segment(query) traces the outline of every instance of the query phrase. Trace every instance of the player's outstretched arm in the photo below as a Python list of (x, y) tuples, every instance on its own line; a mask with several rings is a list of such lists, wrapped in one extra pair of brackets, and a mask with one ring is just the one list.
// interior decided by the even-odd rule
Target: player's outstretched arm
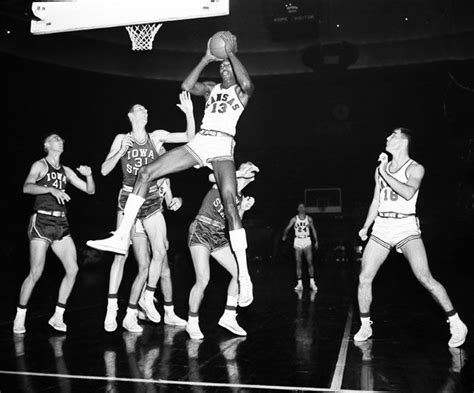
[(287, 234), (290, 229), (295, 223), (295, 217), (293, 217), (289, 222), (285, 229), (284, 230), (282, 237), (282, 240), (285, 241), (286, 239)]
[(240, 99), (245, 106), (250, 98), (254, 91), (254, 86), (248, 73), (246, 69), (242, 63), (236, 55), (237, 42), (236, 37), (227, 31), (222, 34), (222, 39), (224, 40), (226, 52), (231, 63), (236, 79), (241, 90), (238, 93)]
[(166, 178), (163, 182), (166, 189), (164, 197), (167, 208), (172, 211), (176, 211), (177, 210), (182, 206), (183, 200), (181, 197), (174, 197), (171, 188), (170, 179)]
[(92, 169), (88, 166), (82, 165), (75, 169), (87, 179), (85, 181), (78, 177), (76, 173), (72, 169), (68, 167), (64, 167), (66, 175), (67, 180), (74, 186), (84, 192), (91, 195), (95, 194), (95, 183), (92, 174)]
[(195, 122), (193, 109), (193, 105), (189, 92), (184, 91), (179, 94), (180, 103), (177, 105), (186, 116), (186, 130), (183, 132), (169, 132), (165, 130), (157, 130), (151, 133), (151, 137), (155, 145), (155, 146), (160, 145), (163, 143), (186, 143), (193, 139), (195, 135)]
[(101, 174), (104, 176), (108, 175), (115, 167), (120, 159), (127, 151), (133, 144), (133, 140), (130, 134), (118, 134), (115, 138), (108, 154), (101, 166)]
[(196, 65), (187, 77), (186, 77), (181, 86), (183, 90), (197, 96), (207, 96), (213, 88), (212, 83), (200, 82), (198, 80), (203, 69), (209, 64), (216, 61), (222, 61), (211, 54), (209, 47), (209, 39), (208, 41), (205, 55), (201, 58), (200, 62)]

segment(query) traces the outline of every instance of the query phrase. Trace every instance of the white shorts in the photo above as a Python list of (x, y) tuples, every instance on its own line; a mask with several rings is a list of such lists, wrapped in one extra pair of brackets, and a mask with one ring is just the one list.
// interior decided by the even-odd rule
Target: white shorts
[(235, 141), (233, 137), (220, 132), (210, 131), (204, 130), (197, 133), (193, 139), (184, 146), (200, 163), (194, 167), (199, 168), (207, 165), (212, 170), (212, 161), (223, 160), (233, 160)]
[(295, 237), (294, 240), (294, 248), (297, 249), (304, 249), (310, 247), (311, 247), (312, 242), (310, 237), (306, 237), (302, 238)]
[(411, 216), (404, 218), (390, 218), (376, 217), (370, 238), (382, 246), (390, 250), (391, 248), (395, 247), (396, 251), (402, 253), (401, 248), (407, 243), (412, 240), (421, 238), (421, 232), (418, 218), (415, 216)]

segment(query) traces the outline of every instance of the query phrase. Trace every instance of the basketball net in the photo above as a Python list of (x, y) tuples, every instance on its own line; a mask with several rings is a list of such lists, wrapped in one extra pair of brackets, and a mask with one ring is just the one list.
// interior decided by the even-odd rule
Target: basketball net
[(142, 24), (125, 26), (132, 42), (132, 50), (151, 50), (153, 45), (153, 41), (155, 36), (162, 25), (162, 23), (153, 23), (149, 24)]

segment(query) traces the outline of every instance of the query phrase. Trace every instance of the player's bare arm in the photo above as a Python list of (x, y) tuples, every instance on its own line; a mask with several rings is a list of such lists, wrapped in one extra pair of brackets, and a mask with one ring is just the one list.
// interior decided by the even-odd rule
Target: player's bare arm
[(319, 248), (319, 244), (317, 232), (314, 226), (314, 222), (312, 218), (308, 216), (309, 222), (310, 227), (314, 238), (315, 243), (314, 245), (316, 249)]
[(174, 197), (172, 192), (170, 180), (169, 178), (165, 178), (164, 181), (166, 189), (164, 197), (166, 205), (169, 210), (174, 211), (178, 210), (182, 205), (184, 200), (180, 197)]
[(186, 143), (190, 141), (194, 137), (195, 133), (195, 122), (193, 110), (193, 104), (189, 92), (183, 92), (179, 94), (180, 103), (176, 105), (182, 110), (186, 117), (186, 130), (183, 132), (171, 132), (164, 130), (156, 130), (151, 133), (150, 136), (155, 146), (155, 147), (160, 146), (164, 143)]
[(206, 99), (213, 87), (211, 82), (199, 82), (198, 80), (201, 73), (204, 68), (209, 64), (216, 61), (222, 61), (211, 54), (209, 47), (209, 40), (207, 44), (206, 52), (199, 62), (182, 83), (182, 90), (186, 91), (196, 96), (204, 96)]
[(63, 191), (53, 187), (46, 187), (35, 184), (37, 180), (43, 177), (47, 171), (46, 164), (42, 161), (36, 161), (31, 167), (23, 186), (23, 192), (27, 194), (36, 195), (45, 194), (49, 194), (53, 195), (60, 204), (64, 204), (71, 199), (69, 195)]
[(290, 229), (295, 223), (296, 220), (294, 216), (293, 218), (291, 218), (288, 224), (284, 230), (282, 238), (283, 241), (287, 240), (286, 239), (287, 234)]
[(86, 181), (83, 180), (77, 176), (77, 175), (71, 168), (64, 166), (66, 177), (69, 183), (70, 183), (77, 188), (82, 191), (90, 195), (95, 194), (95, 183), (92, 174), (92, 169), (88, 166), (82, 165), (75, 169), (80, 173), (80, 174), (86, 178)]
[(104, 176), (108, 175), (115, 167), (121, 158), (133, 144), (133, 139), (130, 134), (118, 134), (115, 138), (108, 154), (101, 166), (101, 174)]
[(408, 179), (406, 184), (401, 182), (393, 177), (387, 170), (387, 157), (385, 153), (382, 153), (379, 159), (381, 162), (379, 166), (379, 171), (380, 175), (395, 192), (406, 200), (410, 200), (416, 193), (420, 187), (425, 171), (423, 166), (417, 163), (413, 163), (408, 167), (407, 172), (407, 177)]
[(367, 240), (367, 234), (370, 227), (373, 223), (377, 217), (379, 204), (380, 203), (379, 198), (380, 190), (379, 179), (378, 168), (377, 168), (374, 175), (375, 183), (373, 198), (370, 206), (368, 212), (366, 219), (362, 228), (359, 232), (359, 236), (363, 241)]
[(237, 49), (237, 44), (236, 37), (227, 31), (222, 34), (222, 39), (224, 40), (226, 52), (230, 61), (232, 65), (233, 69), (238, 85), (236, 91), (243, 105), (246, 106), (250, 97), (254, 91), (254, 86), (248, 73), (246, 69), (236, 55)]

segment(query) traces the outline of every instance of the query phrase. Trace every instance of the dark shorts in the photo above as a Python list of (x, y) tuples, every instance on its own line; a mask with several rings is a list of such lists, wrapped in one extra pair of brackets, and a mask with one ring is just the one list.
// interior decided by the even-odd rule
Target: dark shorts
[(31, 216), (28, 228), (28, 236), (30, 240), (39, 239), (50, 243), (61, 240), (66, 237), (71, 236), (67, 217), (58, 217), (37, 213), (36, 213)]
[[(144, 219), (149, 217), (159, 211), (162, 211), (163, 198), (158, 191), (147, 193), (145, 201), (141, 207), (136, 218), (140, 219)], [(119, 193), (118, 202), (118, 210), (123, 211), (130, 192), (121, 189)]]
[(213, 225), (209, 224), (203, 222), (198, 220), (194, 220), (189, 227), (188, 242), (188, 247), (197, 246), (203, 246), (207, 248), (211, 253), (218, 250), (229, 246), (229, 241), (226, 236), (225, 230)]

